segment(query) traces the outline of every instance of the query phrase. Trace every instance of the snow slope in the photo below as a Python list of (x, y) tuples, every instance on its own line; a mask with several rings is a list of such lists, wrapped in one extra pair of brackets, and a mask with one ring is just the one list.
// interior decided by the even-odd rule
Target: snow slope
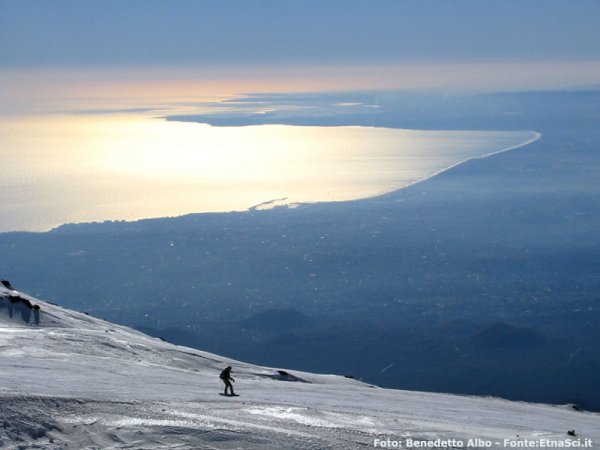
[[(205, 449), (335, 449), (372, 448), (381, 441), (407, 446), (413, 441), (454, 439), (461, 442), (437, 442), (460, 447), (483, 448), (486, 444), (468, 439), (487, 440), (494, 449), (531, 443), (539, 448), (548, 448), (556, 444), (600, 445), (600, 414), (575, 411), (572, 407), (521, 403), (492, 398), (482, 398), (382, 389), (343, 377), (290, 371), (299, 380), (279, 375), (278, 370), (230, 360), (213, 354), (170, 344), (129, 329), (49, 304), (0, 286), (0, 446), (7, 448), (81, 449), (86, 448)], [(40, 306), (38, 324), (30, 316), (28, 324), (21, 314), (9, 309), (10, 296), (18, 296)], [(234, 367), (235, 388), (242, 396), (232, 398), (219, 395), (223, 387), (218, 377), (221, 369), (230, 364)], [(566, 431), (575, 429), (576, 437), (568, 436)]]

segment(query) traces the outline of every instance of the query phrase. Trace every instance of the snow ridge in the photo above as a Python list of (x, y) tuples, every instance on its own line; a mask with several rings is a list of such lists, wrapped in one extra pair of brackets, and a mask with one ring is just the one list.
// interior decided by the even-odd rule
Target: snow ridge
[[(484, 448), (469, 443), (469, 439), (489, 441), (493, 448), (505, 448), (505, 441), (568, 442), (593, 448), (600, 439), (600, 414), (575, 411), (572, 407), (522, 403), (496, 399), (382, 389), (345, 377), (263, 367), (232, 360), (202, 351), (170, 344), (133, 330), (47, 303), (5, 286), (0, 286), (0, 446), (4, 448), (83, 449), (158, 448), (331, 449), (368, 448), (387, 440), (405, 444), (407, 440), (458, 439), (464, 448)], [(17, 297), (39, 306), (39, 320), (25, 320), (17, 314), (9, 315), (9, 301)], [(232, 364), (236, 390), (241, 397), (231, 398), (220, 396), (223, 386), (218, 377), (221, 369)], [(568, 430), (575, 430), (575, 436), (567, 435)]]

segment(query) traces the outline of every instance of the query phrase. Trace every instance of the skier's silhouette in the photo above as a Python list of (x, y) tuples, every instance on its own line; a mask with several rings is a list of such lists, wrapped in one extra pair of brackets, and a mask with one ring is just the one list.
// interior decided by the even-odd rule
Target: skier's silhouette
[(221, 380), (225, 383), (225, 388), (224, 395), (228, 395), (228, 388), (230, 390), (230, 394), (229, 395), (235, 395), (233, 389), (231, 382), (235, 382), (235, 381), (231, 376), (232, 367), (230, 366), (229, 366), (223, 370), (220, 375)]

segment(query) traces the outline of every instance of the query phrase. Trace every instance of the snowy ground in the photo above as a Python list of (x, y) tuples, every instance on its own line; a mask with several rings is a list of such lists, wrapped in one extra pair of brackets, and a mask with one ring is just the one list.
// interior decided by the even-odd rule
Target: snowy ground
[[(342, 377), (287, 370), (302, 381), (284, 381), (276, 370), (230, 360), (201, 351), (169, 344), (129, 329), (42, 302), (19, 293), (41, 307), (39, 324), (25, 323), (17, 313), (10, 319), (7, 307), (0, 309), (0, 447), (7, 448), (81, 449), (85, 448), (204, 449), (341, 449), (382, 447), (378, 440), (409, 447), (411, 442), (440, 439), (462, 441), (433, 443), (440, 447), (485, 448), (484, 440), (494, 448), (551, 448), (555, 446), (579, 445), (583, 448), (600, 448), (600, 414), (575, 411), (572, 407), (531, 404), (494, 399), (381, 389)], [(240, 397), (221, 397), (222, 385), (218, 377), (220, 370), (230, 364), (234, 367), (235, 388)], [(8, 296), (16, 292), (0, 287), (0, 304), (9, 305)], [(575, 430), (576, 436), (567, 436), (567, 430)]]

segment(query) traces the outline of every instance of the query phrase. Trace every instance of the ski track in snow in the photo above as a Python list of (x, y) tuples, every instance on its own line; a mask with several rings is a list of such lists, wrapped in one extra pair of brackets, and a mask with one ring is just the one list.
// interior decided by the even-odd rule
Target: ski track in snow
[[(46, 449), (335, 449), (374, 448), (374, 439), (462, 439), (480, 438), (500, 442), (504, 439), (548, 439), (565, 440), (589, 439), (600, 443), (600, 414), (574, 411), (571, 407), (533, 404), (498, 399), (382, 389), (339, 376), (312, 374), (289, 370), (309, 383), (276, 380), (277, 370), (235, 361), (198, 350), (173, 345), (126, 328), (42, 302), (26, 295), (18, 294), (42, 307), (39, 325), (26, 325), (15, 314), (11, 319), (3, 308), (0, 312), (0, 447), (11, 449), (39, 448)], [(241, 397), (225, 398), (218, 395), (224, 389), (217, 375), (228, 364), (234, 366), (235, 386)], [(0, 302), (6, 302), (11, 291), (0, 287)], [(578, 435), (571, 439), (565, 432), (574, 428)]]

